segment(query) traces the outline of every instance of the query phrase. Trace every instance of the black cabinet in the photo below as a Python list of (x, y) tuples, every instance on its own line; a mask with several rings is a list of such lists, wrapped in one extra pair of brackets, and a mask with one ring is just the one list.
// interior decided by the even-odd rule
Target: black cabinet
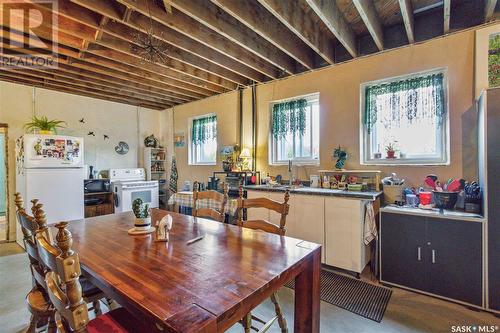
[(478, 222), (455, 220), (422, 216), (392, 213), (382, 213), (381, 226), (381, 280), (390, 283), (477, 305), (482, 307), (482, 224)]

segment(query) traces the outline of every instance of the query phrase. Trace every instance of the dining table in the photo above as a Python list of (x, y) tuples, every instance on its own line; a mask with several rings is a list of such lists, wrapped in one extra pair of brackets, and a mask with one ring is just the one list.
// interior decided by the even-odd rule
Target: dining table
[[(152, 209), (153, 224), (168, 214), (172, 217), (173, 223), (168, 242), (157, 241), (155, 233), (140, 235), (129, 235), (127, 231), (134, 225), (135, 215), (129, 212), (71, 221), (68, 226), (73, 238), (73, 250), (79, 254), (82, 274), (111, 298), (129, 311), (134, 319), (150, 328), (149, 332), (224, 332), (291, 280), (295, 280), (294, 323), (289, 323), (289, 328), (294, 328), (294, 332), (319, 332), (320, 314), (320, 276), (321, 246), (310, 242), (190, 216), (164, 210)], [(269, 317), (273, 317), (274, 313), (270, 312)]]

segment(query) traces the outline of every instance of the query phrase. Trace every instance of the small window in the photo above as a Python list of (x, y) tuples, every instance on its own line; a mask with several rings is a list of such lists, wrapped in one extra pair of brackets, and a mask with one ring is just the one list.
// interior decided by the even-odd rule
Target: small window
[(271, 103), (271, 119), (270, 150), (270, 164), (286, 164), (290, 159), (298, 164), (308, 164), (315, 165), (319, 164), (319, 95), (316, 94), (284, 101)]
[(189, 165), (216, 165), (217, 141), (217, 116), (212, 114), (213, 115), (206, 115), (190, 119), (190, 124)]
[(362, 101), (361, 106), (361, 117), (362, 121), (361, 132), (361, 163), (375, 165), (394, 164), (411, 165), (445, 165), (449, 163), (448, 144), (449, 146), (446, 93), (446, 79), (444, 71), (434, 71), (390, 80), (362, 85), (361, 90)]

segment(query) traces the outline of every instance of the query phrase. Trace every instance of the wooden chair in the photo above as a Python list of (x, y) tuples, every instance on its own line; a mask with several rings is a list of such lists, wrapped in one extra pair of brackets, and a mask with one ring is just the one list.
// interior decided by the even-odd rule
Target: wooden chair
[[(223, 186), (224, 190), (223, 194), (216, 191), (211, 190), (205, 191), (198, 191), (195, 183), (193, 194), (193, 206), (192, 215), (195, 217), (202, 217), (212, 219), (220, 222), (224, 222), (225, 218), (225, 211), (226, 205), (228, 201), (228, 188), (227, 184)], [(218, 202), (219, 209), (218, 210), (211, 208), (198, 208), (198, 200), (212, 200)]]
[[(47, 269), (41, 261), (38, 253), (36, 234), (42, 236), (49, 244), (53, 244), (53, 238), (46, 222), (46, 216), (43, 210), (43, 206), (37, 199), (31, 200), (32, 206), (31, 210), (34, 217), (27, 214), (24, 208), (24, 202), (22, 196), (16, 192), (15, 197), (16, 212), (17, 218), (21, 226), (25, 248), (28, 255), (33, 283), (33, 288), (26, 298), (29, 311), (32, 314), (29, 327), (27, 332), (34, 332), (37, 326), (44, 325), (48, 322), (49, 328), (55, 330), (54, 317), (54, 309), (51, 305), (47, 293), (47, 287), (45, 281), (45, 274)], [(84, 299), (86, 303), (93, 303), (91, 308), (97, 316), (102, 313), (100, 306), (100, 300), (105, 298), (105, 294), (99, 289), (84, 279), (83, 286)]]
[[(238, 209), (238, 218), (237, 225), (239, 226), (256, 230), (260, 230), (282, 236), (284, 236), (286, 231), (286, 220), (289, 210), (289, 206), (288, 202), (290, 197), (288, 188), (285, 192), (284, 199), (282, 203), (266, 198), (243, 199), (243, 189), (241, 186), (239, 190)], [(270, 298), (275, 308), (276, 316), (266, 322), (259, 318), (254, 316), (250, 312), (243, 318), (242, 323), (246, 333), (250, 332), (252, 329), (261, 333), (266, 332), (277, 319), (282, 332), (283, 333), (287, 333), (288, 331), (287, 324), (280, 305), (277, 293), (273, 293)], [(280, 224), (278, 225), (265, 220), (257, 220), (243, 221), (243, 209), (262, 208), (271, 210), (281, 214)], [(252, 320), (256, 320), (264, 325), (261, 329), (252, 326)]]
[(79, 281), (81, 270), (78, 254), (71, 249), (73, 241), (71, 233), (66, 228), (68, 222), (62, 222), (56, 225), (59, 230), (56, 236), (57, 245), (50, 245), (39, 232), (36, 237), (39, 254), (43, 262), (51, 270), (46, 273), (45, 280), (49, 297), (56, 310), (55, 322), (59, 333), (75, 332), (102, 333), (135, 333), (158, 332), (155, 327), (142, 327), (132, 315), (123, 308), (116, 309), (89, 321), (87, 306), (82, 296), (82, 288)]

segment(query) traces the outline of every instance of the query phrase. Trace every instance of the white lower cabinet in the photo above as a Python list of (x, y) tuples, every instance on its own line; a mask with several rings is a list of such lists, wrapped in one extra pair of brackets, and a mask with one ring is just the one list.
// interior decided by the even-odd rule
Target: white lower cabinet
[[(322, 245), (322, 263), (359, 273), (363, 270), (370, 258), (369, 248), (363, 244), (364, 208), (364, 201), (359, 199), (349, 199), (327, 196), (291, 194), (289, 202), (290, 210), (286, 222), (286, 236), (297, 238)], [(280, 214), (264, 209), (248, 209), (248, 220), (263, 219), (276, 224), (280, 223)], [(247, 198), (268, 198), (282, 203), (284, 199), (284, 192), (275, 192), (255, 191), (247, 190)]]
[(364, 201), (357, 199), (349, 199), (334, 197), (325, 197), (325, 244), (326, 264), (359, 273), (362, 271), (370, 259), (370, 254), (369, 247), (365, 245), (363, 241), (364, 227)]

